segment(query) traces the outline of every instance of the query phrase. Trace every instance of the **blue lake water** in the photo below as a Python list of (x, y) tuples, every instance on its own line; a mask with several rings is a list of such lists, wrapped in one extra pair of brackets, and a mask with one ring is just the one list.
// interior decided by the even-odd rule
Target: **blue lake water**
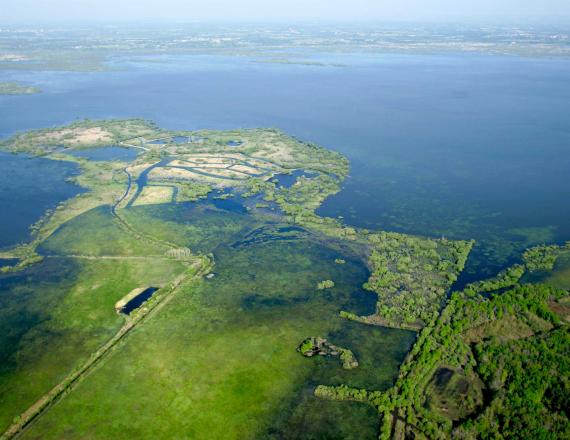
[[(344, 219), (348, 224), (437, 236), (479, 240), (462, 281), (490, 273), (513, 261), (526, 245), (570, 239), (570, 123), (570, 60), (451, 54), (445, 55), (320, 55), (317, 60), (343, 67), (254, 63), (254, 59), (204, 56), (164, 57), (165, 64), (116, 58), (114, 65), (128, 70), (96, 73), (20, 72), (26, 81), (43, 88), (42, 95), (0, 97), (0, 137), (22, 130), (53, 126), (79, 119), (141, 117), (150, 119), (167, 128), (185, 130), (206, 128), (277, 127), (300, 138), (340, 151), (349, 157), (352, 169), (342, 191), (325, 202), (319, 213)], [(28, 228), (49, 208), (81, 191), (65, 179), (78, 170), (74, 164), (0, 154), (0, 248), (28, 239)], [(49, 258), (21, 273), (0, 276), (0, 309), (8, 312), (1, 324), (0, 360), (3, 368), (14, 352), (24, 353), (34, 327), (51, 318), (50, 313), (77, 280), (78, 262)], [(343, 330), (330, 335), (335, 342), (354, 349), (362, 365), (355, 373), (362, 378), (366, 359), (373, 359), (376, 372), (391, 364), (394, 372), (412, 343), (414, 335), (344, 323)], [(248, 216), (240, 195), (222, 201), (214, 192), (203, 203), (216, 205), (216, 210), (189, 203), (131, 208), (221, 234), (229, 223)], [(251, 265), (252, 258), (235, 258), (259, 243), (290, 243), (280, 235), (257, 234), (218, 252), (213, 247), (219, 237), (189, 233), (187, 245), (198, 252), (216, 252), (217, 274), (213, 281), (222, 283), (233, 270), (238, 276), (269, 272), (258, 267), (276, 265), (274, 257)], [(310, 398), (306, 391), (301, 399), (292, 399), (291, 408), (301, 408), (301, 423), (285, 411), (283, 433), (299, 437), (311, 432), (311, 424), (327, 415), (326, 403)], [(373, 311), (376, 296), (357, 288), (344, 308), (363, 314)], [(252, 293), (240, 306), (258, 311), (290, 304), (282, 299)], [(363, 266), (345, 281), (350, 286), (360, 286), (369, 275)], [(110, 160), (113, 149), (84, 151), (92, 160)], [(333, 261), (337, 252), (323, 250), (316, 254), (315, 263)], [(148, 299), (154, 291), (148, 290), (131, 302), (126, 314)], [(290, 186), (303, 171), (278, 177), (282, 186)], [(331, 380), (328, 368), (316, 383), (327, 383)], [(379, 350), (378, 340), (385, 341), (392, 351)], [(289, 248), (283, 247), (268, 255), (286, 255)], [(48, 341), (58, 341), (59, 334), (53, 331)], [(176, 137), (168, 141), (186, 142), (188, 138)], [(347, 415), (346, 402), (337, 414)], [(145, 172), (138, 180), (142, 187), (146, 182)], [(365, 418), (377, 422), (374, 411)], [(16, 262), (0, 259), (0, 266)], [(316, 298), (305, 295), (300, 302)]]
[(76, 157), (85, 158), (94, 161), (119, 161), (130, 162), (137, 158), (138, 151), (133, 148), (127, 148), (115, 146), (105, 146), (107, 147), (102, 147), (80, 150), (65, 151), (65, 153)]
[(73, 163), (37, 158), (33, 158), (23, 155), (16, 155), (0, 152), (0, 249), (8, 247), (28, 240), (30, 236), (29, 226), (39, 220), (47, 209), (53, 208), (60, 202), (82, 192), (81, 188), (65, 180), (79, 171), (77, 165)]
[(23, 97), (0, 97), (0, 108), (11, 107), (0, 121), (0, 132), (4, 137), (18, 130), (50, 126), (81, 118), (141, 117), (150, 119), (167, 128), (192, 130), (204, 128), (277, 127), (304, 140), (312, 141), (347, 154), (353, 167), (342, 192), (326, 201), (319, 214), (343, 217), (348, 224), (437, 236), (479, 240), (469, 267), (472, 273), (484, 270), (490, 273), (510, 262), (526, 245), (570, 239), (570, 125), (567, 120), (570, 113), (570, 60), (469, 54), (423, 55), (318, 55), (319, 61), (346, 65), (342, 67), (254, 63), (255, 59), (211, 56), (165, 56), (162, 63), (145, 63), (143, 58), (113, 60), (114, 67), (123, 67), (124, 71), (86, 74), (45, 72), (27, 73), (25, 79), (41, 86), (45, 93)]

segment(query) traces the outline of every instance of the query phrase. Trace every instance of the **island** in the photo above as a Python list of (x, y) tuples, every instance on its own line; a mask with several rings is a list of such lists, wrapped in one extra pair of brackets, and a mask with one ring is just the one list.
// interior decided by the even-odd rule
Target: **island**
[(40, 89), (30, 86), (26, 86), (21, 84), (17, 82), (0, 82), (0, 95), (26, 95), (40, 93)]
[(297, 350), (305, 357), (322, 356), (339, 356), (344, 369), (352, 369), (358, 367), (358, 362), (354, 354), (351, 350), (337, 346), (327, 341), (327, 339), (320, 337), (311, 337), (304, 340), (299, 346)]

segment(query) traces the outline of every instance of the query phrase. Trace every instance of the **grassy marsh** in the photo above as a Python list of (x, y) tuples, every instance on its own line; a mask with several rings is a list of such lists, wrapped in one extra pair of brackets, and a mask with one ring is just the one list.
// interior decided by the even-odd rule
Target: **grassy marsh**
[[(408, 332), (366, 327), (342, 320), (337, 316), (339, 308), (350, 305), (364, 312), (374, 306), (374, 298), (366, 298), (367, 293), (353, 288), (367, 279), (367, 270), (359, 261), (330, 249), (304, 240), (263, 242), (237, 248), (222, 246), (215, 251), (216, 265), (214, 278), (198, 282), (173, 299), (158, 316), (140, 326), (118, 352), (32, 427), (24, 437), (69, 438), (88, 436), (95, 438), (119, 437), (250, 438), (268, 433), (288, 435), (303, 431), (309, 437), (331, 429), (326, 422), (340, 409), (330, 404), (332, 415), (320, 415), (321, 424), (300, 420), (296, 408), (300, 400), (308, 409), (315, 406), (314, 397), (304, 397), (311, 387), (321, 382), (335, 384), (347, 382), (355, 385), (385, 388), (394, 380), (398, 366), (414, 336)], [(336, 360), (305, 359), (294, 350), (299, 342), (312, 333), (329, 335), (357, 353), (361, 366), (349, 371), (343, 369)], [(372, 411), (358, 410), (354, 417), (366, 420), (361, 433), (365, 438), (376, 430), (376, 418)], [(335, 287), (324, 292), (315, 287), (321, 277), (335, 278)], [(343, 425), (338, 432), (354, 432), (355, 428)], [(342, 256), (348, 263), (340, 266), (333, 261)], [(351, 423), (353, 418), (346, 416), (339, 423)], [(96, 427), (91, 423), (95, 416), (99, 421)], [(128, 415), (137, 412), (136, 421)]]
[(0, 426), (5, 428), (13, 419), (58, 382), (73, 368), (86, 359), (104, 343), (115, 334), (124, 321), (114, 310), (114, 303), (131, 290), (143, 284), (162, 284), (169, 281), (185, 268), (180, 262), (163, 261), (115, 260), (85, 260), (52, 258), (32, 267), (21, 273), (2, 275), (0, 281), (2, 288), (2, 367), (0, 377)]

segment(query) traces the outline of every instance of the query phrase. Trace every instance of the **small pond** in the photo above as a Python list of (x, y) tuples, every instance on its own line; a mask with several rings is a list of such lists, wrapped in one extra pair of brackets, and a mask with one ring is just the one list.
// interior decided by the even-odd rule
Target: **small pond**
[(309, 178), (314, 177), (317, 173), (309, 172), (302, 170), (296, 170), (289, 174), (276, 174), (273, 178), (274, 181), (277, 181), (277, 185), (282, 188), (289, 188), (293, 186), (299, 177), (303, 176)]
[(190, 142), (190, 138), (186, 136), (175, 136), (171, 138), (171, 141), (177, 144), (185, 144)]
[(149, 287), (142, 292), (130, 301), (125, 305), (121, 312), (128, 315), (133, 311), (137, 309), (146, 301), (152, 297), (152, 295), (159, 289), (156, 287)]
[(18, 258), (0, 258), (0, 268), (8, 266), (13, 266), (17, 264), (19, 260)]

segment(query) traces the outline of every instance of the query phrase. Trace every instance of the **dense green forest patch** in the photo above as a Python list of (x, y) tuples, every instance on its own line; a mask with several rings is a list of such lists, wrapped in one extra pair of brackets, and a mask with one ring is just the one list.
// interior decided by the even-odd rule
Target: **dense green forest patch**
[(542, 279), (551, 280), (545, 273), (560, 267), (557, 262), (559, 258), (565, 259), (570, 247), (564, 246), (545, 246), (529, 249), (523, 257), (525, 263), (516, 265), (500, 273), (497, 277), (468, 285), (463, 291), (454, 293), (441, 313), (423, 329), (402, 367), (394, 387), (385, 393), (346, 386), (317, 388), (316, 394), (324, 399), (359, 401), (375, 406), (382, 415), (381, 438), (426, 437), (431, 438), (558, 438), (570, 433), (570, 422), (566, 411), (569, 393), (568, 373), (570, 369), (568, 350), (570, 336), (567, 318), (568, 291), (552, 285), (527, 281), (538, 271)]

